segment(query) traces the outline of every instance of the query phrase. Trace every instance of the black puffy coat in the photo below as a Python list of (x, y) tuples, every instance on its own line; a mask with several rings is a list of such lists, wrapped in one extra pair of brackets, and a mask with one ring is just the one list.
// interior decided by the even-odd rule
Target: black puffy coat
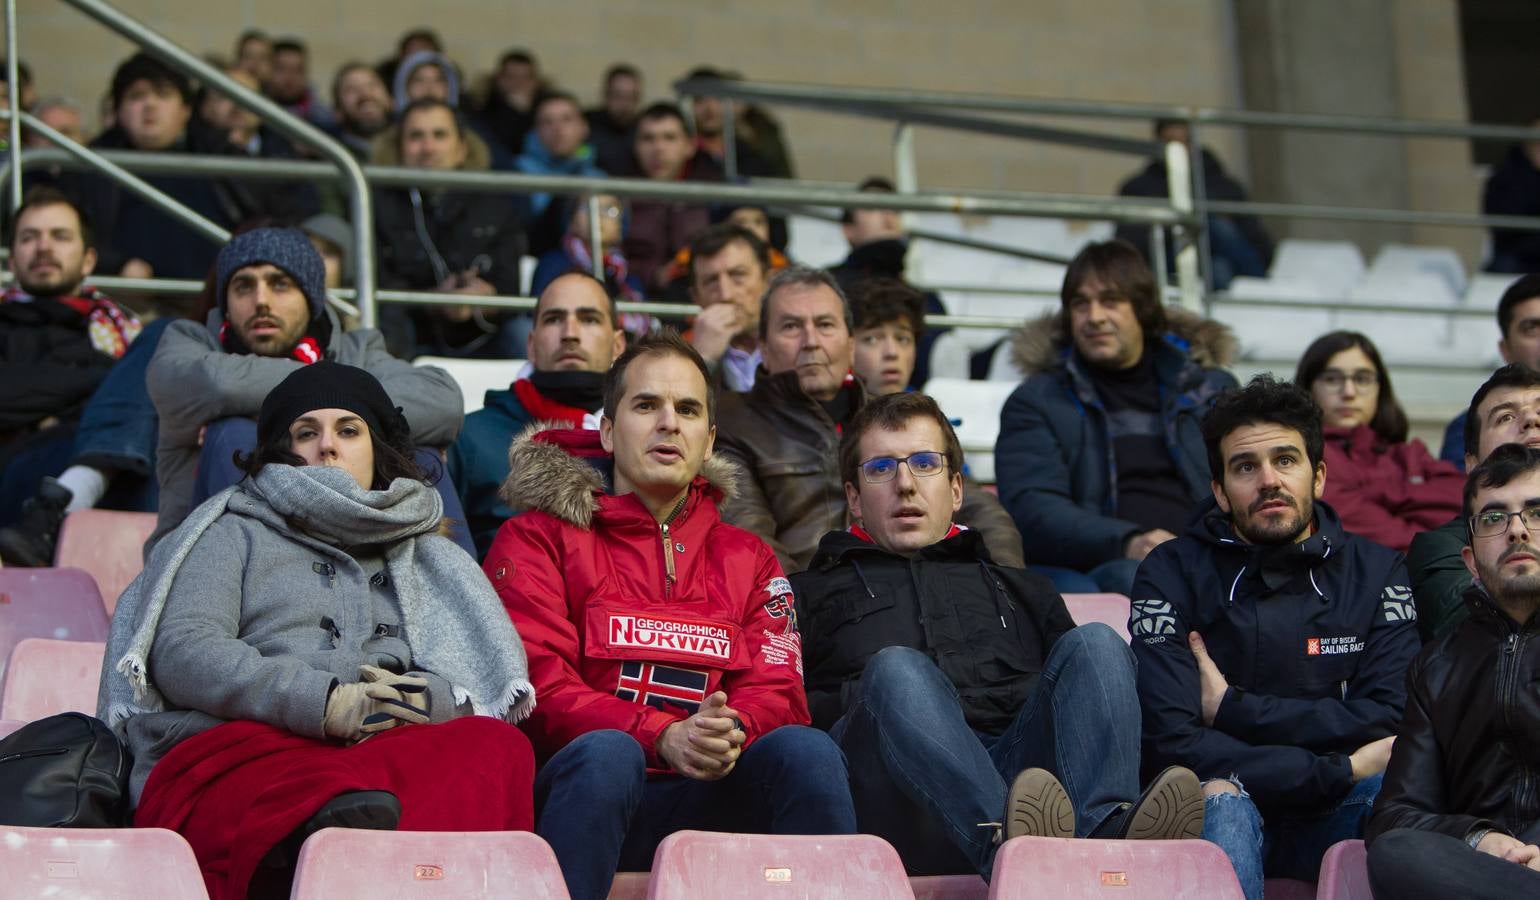
[(1540, 652), (1540, 618), (1533, 617), (1522, 627), (1495, 607), (1482, 588), (1473, 586), (1463, 595), (1470, 615), (1453, 632), (1423, 649), (1407, 676), (1408, 699), (1401, 727), (1367, 833), (1368, 841), (1394, 828), (1411, 828), (1437, 832), (1461, 839), (1480, 829), (1496, 829), (1517, 836), (1540, 823)]
[(828, 730), (843, 714), (870, 658), (886, 647), (901, 646), (926, 652), (957, 689), (968, 724), (978, 730), (997, 734), (1004, 730), (1029, 698), (1053, 643), (1075, 625), (1061, 597), (1046, 578), (1028, 570), (999, 566), (990, 561), (979, 531), (966, 530), (905, 558), (843, 530), (826, 533), (808, 570), (791, 576), (803, 640), (805, 680), (813, 725)]

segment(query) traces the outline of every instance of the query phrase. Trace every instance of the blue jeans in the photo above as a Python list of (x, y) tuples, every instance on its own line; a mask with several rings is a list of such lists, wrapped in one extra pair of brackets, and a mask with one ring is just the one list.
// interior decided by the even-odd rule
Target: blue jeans
[(155, 485), (154, 468), (158, 437), (158, 416), (147, 391), (146, 372), (165, 330), (176, 319), (160, 318), (147, 325), (101, 383), (84, 409), (75, 437), (74, 462), (104, 470), (127, 472), (147, 477), (151, 485)]
[(684, 829), (775, 834), (851, 834), (857, 831), (843, 756), (826, 734), (804, 726), (784, 726), (759, 737), (743, 752), (731, 774), (713, 783), (677, 777), (647, 778), (644, 752), (634, 738), (619, 730), (601, 730), (581, 735), (549, 759), (535, 777), (536, 832), (552, 846), (573, 900), (604, 900), (617, 870), (650, 870), (656, 846), (669, 834)]
[(978, 733), (966, 722), (956, 689), (923, 651), (894, 646), (878, 652), (866, 665), (857, 696), (830, 732), (850, 761), (851, 788), (862, 830), (888, 839), (916, 873), (974, 871), (989, 879), (997, 846), (993, 830), (979, 824), (1002, 821), (1009, 782), (1026, 768), (1043, 767), (1060, 778), (1076, 811), (1076, 834), (1084, 837), (1139, 794), (1139, 708), (1135, 685), (1135, 661), (1127, 644), (1110, 628), (1098, 623), (1072, 629), (1054, 644), (1032, 694), (1001, 734)]
[[(1508, 900), (1512, 898), (1540, 896), (1540, 871), (1474, 850), (1460, 839), (1436, 832), (1399, 828), (1381, 834), (1369, 848), (1367, 862), (1371, 886), (1376, 897), (1412, 900), (1458, 897), (1468, 900)], [(1540, 827), (1532, 827), (1519, 839), (1534, 844)]]
[[(193, 493), (189, 509), (193, 509), (218, 492), (239, 482), (246, 474), (234, 464), (235, 452), (250, 453), (256, 445), (256, 422), (250, 419), (231, 417), (208, 423), (196, 471)], [(443, 513), (451, 522), (450, 538), (474, 558), (479, 560), (465, 523), (465, 516), (456, 490), (438, 453), (430, 448), (418, 448), (415, 455), (416, 461), (430, 476), (437, 473), (438, 477), (434, 485), (443, 502)]]
[(1129, 596), (1132, 592), (1132, 586), (1141, 561), (1121, 558), (1105, 562), (1084, 573), (1070, 568), (1046, 565), (1031, 565), (1031, 569), (1049, 578), (1059, 593), (1114, 593)]
[(1321, 861), (1327, 849), (1339, 841), (1362, 838), (1382, 781), (1382, 775), (1374, 775), (1357, 783), (1335, 809), (1312, 816), (1276, 816), (1266, 824), (1248, 794), (1220, 794), (1206, 798), (1202, 837), (1218, 845), (1231, 860), (1247, 900), (1262, 900), (1264, 878), (1280, 877), (1314, 881), (1318, 878)]

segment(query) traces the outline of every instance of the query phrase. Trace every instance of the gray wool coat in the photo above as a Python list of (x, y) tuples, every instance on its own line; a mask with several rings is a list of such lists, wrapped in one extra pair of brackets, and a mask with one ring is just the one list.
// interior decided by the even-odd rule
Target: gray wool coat
[[(302, 364), (295, 360), (225, 352), (217, 339), (224, 321), (218, 309), (211, 311), (205, 326), (188, 320), (174, 323), (164, 332), (147, 372), (147, 387), (159, 417), (157, 468), (159, 499), (157, 526), (146, 546), (146, 552), (189, 514), (200, 447), (200, 430), (212, 421), (228, 417), (255, 417), (270, 390)], [(325, 352), (328, 360), (365, 369), (379, 380), (393, 402), (401, 407), (411, 429), (411, 437), (417, 446), (446, 447), (454, 442), (463, 421), (463, 403), (459, 386), (448, 373), (436, 367), (419, 367), (389, 355), (380, 332), (366, 328), (345, 333), (331, 309), (332, 335)]]
[(132, 716), (126, 723), (126, 738), (134, 759), (130, 793), (136, 807), (150, 770), (177, 743), (228, 720), (247, 719), (267, 723), (303, 736), (321, 739), (325, 705), (333, 682), (357, 682), (361, 664), (427, 676), (434, 723), (471, 713), (469, 703), (458, 709), (448, 680), (414, 667), (410, 634), (404, 634), (402, 614), (379, 547), (337, 548), (297, 530), (263, 502), (237, 490), (226, 511), (196, 542), (174, 579), (150, 653), (150, 678), (173, 710)]

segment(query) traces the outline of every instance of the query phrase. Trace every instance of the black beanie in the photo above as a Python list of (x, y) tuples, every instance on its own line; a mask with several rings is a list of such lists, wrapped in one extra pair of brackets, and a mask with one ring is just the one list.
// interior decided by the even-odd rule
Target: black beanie
[(385, 443), (395, 443), (409, 433), (405, 419), (376, 378), (360, 368), (324, 360), (296, 369), (268, 394), (261, 407), (257, 424), (257, 440), (260, 447), (287, 430), (295, 420), (306, 413), (321, 409), (342, 409), (357, 414), (368, 426), (371, 433)]

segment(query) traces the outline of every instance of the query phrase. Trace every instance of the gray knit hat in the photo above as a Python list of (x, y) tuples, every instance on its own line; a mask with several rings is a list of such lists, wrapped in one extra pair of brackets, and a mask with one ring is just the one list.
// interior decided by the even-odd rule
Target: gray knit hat
[(216, 299), (221, 312), (227, 311), (227, 291), (229, 279), (242, 268), (266, 263), (281, 269), (294, 278), (309, 304), (312, 319), (322, 316), (325, 306), (325, 268), (323, 260), (303, 232), (294, 228), (269, 228), (256, 229), (236, 235), (221, 250), (217, 259)]

